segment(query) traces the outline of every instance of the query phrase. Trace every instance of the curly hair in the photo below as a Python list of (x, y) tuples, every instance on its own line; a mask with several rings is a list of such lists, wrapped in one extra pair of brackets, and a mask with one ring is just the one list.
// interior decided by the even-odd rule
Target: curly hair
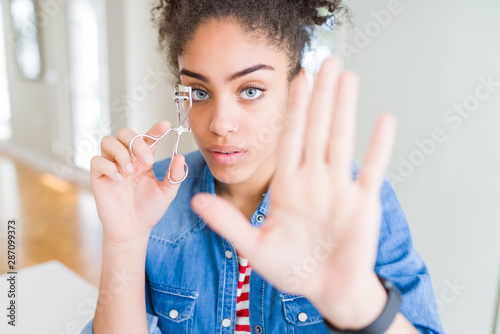
[(310, 46), (311, 38), (316, 25), (326, 25), (332, 29), (341, 22), (340, 17), (349, 12), (342, 0), (246, 0), (242, 1), (234, 0), (159, 0), (151, 10), (151, 19), (159, 33), (159, 50), (165, 55), (170, 69), (176, 78), (179, 78), (178, 56), (183, 54), (185, 44), (194, 36), (198, 27), (212, 19), (236, 19), (245, 32), (254, 33), (264, 37), (280, 51), (284, 51), (290, 60), (288, 74), (289, 81), (300, 71), (304, 51), (306, 47)]

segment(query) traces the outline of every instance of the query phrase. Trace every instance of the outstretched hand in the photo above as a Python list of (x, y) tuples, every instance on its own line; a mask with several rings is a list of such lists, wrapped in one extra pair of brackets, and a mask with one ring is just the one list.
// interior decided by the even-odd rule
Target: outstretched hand
[[(324, 61), (312, 92), (308, 88), (306, 76), (303, 72), (295, 78), (290, 89), (288, 111), (291, 121), (281, 133), (278, 164), (272, 183), (268, 217), (260, 229), (253, 227), (239, 210), (223, 199), (200, 193), (194, 197), (192, 203), (193, 210), (217, 233), (231, 241), (241, 256), (245, 257), (259, 274), (280, 290), (307, 297), (336, 326), (355, 326), (362, 327), (374, 320), (383, 307), (385, 292), (377, 280), (373, 270), (376, 258), (381, 216), (380, 190), (391, 153), (395, 134), (396, 122), (393, 116), (386, 114), (379, 118), (357, 179), (353, 181), (352, 166), (354, 150), (356, 114), (359, 82), (357, 75), (351, 72), (340, 73), (340, 63), (335, 56)], [(380, 297), (365, 315), (364, 311), (369, 305), (359, 305), (361, 298), (368, 290), (375, 296)]]

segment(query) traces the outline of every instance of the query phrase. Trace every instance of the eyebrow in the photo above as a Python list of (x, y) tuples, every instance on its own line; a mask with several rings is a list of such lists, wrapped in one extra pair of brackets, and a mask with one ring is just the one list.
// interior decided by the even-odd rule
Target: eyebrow
[[(227, 77), (225, 80), (227, 82), (235, 80), (241, 77), (259, 70), (269, 70), (274, 71), (275, 69), (271, 66), (263, 64), (258, 64), (235, 73)], [(184, 75), (189, 76), (202, 81), (208, 83), (208, 79), (204, 75), (185, 69), (181, 69), (179, 73), (180, 75)]]
[(184, 75), (187, 76), (195, 78), (207, 83), (208, 83), (208, 79), (204, 76), (200, 74), (184, 69), (182, 69), (179, 73), (180, 76)]

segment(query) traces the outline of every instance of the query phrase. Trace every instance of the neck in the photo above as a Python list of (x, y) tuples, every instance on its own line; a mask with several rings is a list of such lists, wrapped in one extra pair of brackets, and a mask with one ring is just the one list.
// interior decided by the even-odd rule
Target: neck
[(220, 196), (224, 198), (229, 199), (235, 202), (248, 202), (252, 203), (257, 201), (260, 205), (260, 203), (267, 192), (269, 188), (272, 178), (271, 178), (260, 183), (252, 182), (247, 182), (236, 184), (226, 184), (219, 181), (215, 179), (214, 181), (215, 191), (216, 195)]
[(274, 173), (274, 171), (269, 171), (264, 175), (261, 173), (254, 174), (253, 177), (241, 183), (233, 184), (226, 184), (214, 179), (214, 187), (216, 195), (225, 199), (231, 203), (236, 207), (250, 220), (252, 215), (257, 209), (261, 203), (271, 184)]

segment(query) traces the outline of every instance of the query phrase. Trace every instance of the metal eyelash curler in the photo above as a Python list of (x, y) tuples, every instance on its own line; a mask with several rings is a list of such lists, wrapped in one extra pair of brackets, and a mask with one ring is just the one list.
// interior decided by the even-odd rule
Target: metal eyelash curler
[[(139, 134), (132, 138), (129, 145), (129, 149), (133, 157), (135, 158), (132, 147), (133, 143), (136, 139), (146, 137), (155, 141), (149, 146), (151, 148), (163, 138), (171, 131), (177, 133), (176, 141), (171, 159), (167, 177), (169, 182), (173, 184), (178, 184), (184, 181), (188, 174), (188, 166), (185, 162), (185, 176), (180, 181), (171, 181), (170, 175), (173, 159), (178, 154), (177, 151), (180, 137), (183, 132), (191, 132), (190, 122), (188, 116), (192, 107), (192, 90), (190, 86), (176, 85), (174, 87), (174, 97), (173, 99), (176, 104), (177, 110), (178, 127), (170, 129), (160, 137), (154, 137), (147, 134)], [(187, 103), (188, 105), (187, 109), (185, 109)]]

